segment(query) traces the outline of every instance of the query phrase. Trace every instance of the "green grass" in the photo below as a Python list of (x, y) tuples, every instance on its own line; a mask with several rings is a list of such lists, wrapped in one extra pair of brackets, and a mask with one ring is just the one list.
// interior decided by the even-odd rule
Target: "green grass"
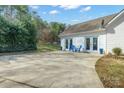
[(56, 51), (61, 49), (59, 45), (47, 43), (42, 43), (44, 42), (40, 43), (37, 45), (37, 51), (40, 52), (45, 52), (52, 51)]
[(13, 55), (17, 54), (15, 55), (20, 54), (31, 53), (44, 52), (57, 51), (61, 49), (61, 47), (59, 45), (51, 44), (43, 42), (38, 44), (37, 45), (37, 50), (25, 51), (16, 52), (12, 52), (0, 53), (0, 56), (7, 55), (12, 55), (15, 54)]
[(103, 83), (104, 87), (107, 87), (112, 88), (110, 87), (117, 88), (124, 88), (124, 59), (116, 59), (112, 57), (103, 57), (97, 61), (96, 66), (96, 70), (100, 78)]

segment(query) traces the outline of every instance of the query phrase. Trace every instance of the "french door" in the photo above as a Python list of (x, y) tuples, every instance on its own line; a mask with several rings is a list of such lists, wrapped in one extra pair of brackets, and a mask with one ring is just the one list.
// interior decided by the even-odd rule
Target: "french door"
[(68, 40), (67, 38), (65, 43), (66, 49), (68, 49)]
[(68, 49), (73, 45), (73, 40), (71, 39), (66, 39), (65, 45), (67, 50)]
[(87, 38), (86, 39), (86, 50), (91, 50), (96, 51), (98, 47), (98, 38), (96, 37), (90, 37), (92, 38), (89, 37)]
[(97, 38), (93, 38), (93, 50), (97, 50), (98, 43), (98, 39)]
[(90, 50), (90, 38), (86, 38), (86, 50)]

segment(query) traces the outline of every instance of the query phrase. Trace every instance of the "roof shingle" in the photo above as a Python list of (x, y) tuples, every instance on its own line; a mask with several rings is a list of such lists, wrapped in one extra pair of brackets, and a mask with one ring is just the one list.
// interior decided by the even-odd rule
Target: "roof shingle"
[(102, 17), (92, 20), (77, 24), (71, 26), (65, 29), (64, 32), (61, 33), (60, 36), (67, 35), (67, 34), (70, 35), (75, 33), (86, 32), (96, 30), (100, 28), (102, 28), (110, 21), (119, 13), (115, 13), (117, 14), (113, 14), (108, 16)]

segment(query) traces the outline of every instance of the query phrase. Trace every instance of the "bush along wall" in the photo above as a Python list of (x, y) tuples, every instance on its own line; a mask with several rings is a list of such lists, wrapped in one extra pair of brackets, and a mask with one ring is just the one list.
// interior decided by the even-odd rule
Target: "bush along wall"
[(34, 26), (31, 21), (32, 20), (27, 21), (29, 20), (26, 20), (22, 22), (17, 20), (15, 21), (9, 21), (4, 18), (5, 17), (0, 16), (0, 52), (11, 52), (20, 51), (33, 50), (37, 49), (36, 44), (36, 31)]

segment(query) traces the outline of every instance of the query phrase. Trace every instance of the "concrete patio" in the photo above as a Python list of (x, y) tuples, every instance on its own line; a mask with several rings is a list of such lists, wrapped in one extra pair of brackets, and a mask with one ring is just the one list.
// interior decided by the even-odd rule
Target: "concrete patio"
[(103, 86), (95, 70), (95, 65), (96, 61), (100, 58), (100, 56), (95, 54), (79, 53), (73, 53), (57, 51), (56, 52), (36, 53), (20, 54), (16, 55), (0, 56), (0, 87), (11, 88), (58, 88), (56, 87), (63, 88), (87, 88), (85, 87), (91, 88), (93, 87), (98, 88), (102, 88)]

